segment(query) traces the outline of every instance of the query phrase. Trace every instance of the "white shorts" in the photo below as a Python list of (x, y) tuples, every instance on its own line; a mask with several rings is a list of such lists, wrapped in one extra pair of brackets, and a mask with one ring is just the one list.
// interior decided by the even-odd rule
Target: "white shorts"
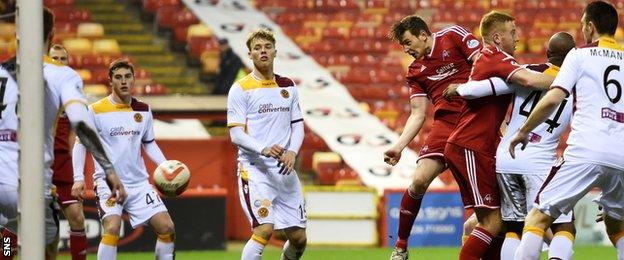
[(241, 204), (253, 228), (262, 224), (271, 223), (274, 225), (274, 229), (283, 229), (291, 227), (298, 227), (305, 228), (307, 219), (305, 205), (300, 182), (295, 170), (288, 175), (279, 174), (279, 167), (261, 167), (256, 164), (248, 162), (239, 162), (238, 170), (239, 196)]
[[(2, 221), (0, 225), (10, 230), (17, 235), (18, 231), (18, 191), (16, 187), (5, 185), (0, 185), (0, 213)], [(46, 244), (52, 243), (56, 238), (58, 231), (58, 206), (52, 197), (45, 197), (44, 203), (45, 203), (44, 219), (45, 227), (45, 240)]]
[[(548, 174), (519, 174), (497, 173), (497, 179), (499, 186), (501, 197), (501, 209), (502, 219), (505, 221), (513, 221), (520, 222), (525, 221), (526, 214), (534, 207), (535, 198)], [(568, 213), (560, 215), (553, 223), (567, 223), (572, 222), (573, 211)]]
[(557, 217), (561, 214), (566, 213), (572, 210), (574, 206), (587, 192), (596, 187), (601, 189), (601, 196), (595, 201), (602, 206), (606, 214), (615, 219), (622, 219), (624, 216), (624, 171), (606, 166), (583, 162), (562, 161), (554, 166), (543, 186), (542, 191), (538, 193), (536, 201), (536, 207), (546, 214), (553, 217)]
[(145, 224), (151, 217), (160, 212), (166, 212), (167, 209), (156, 191), (151, 184), (147, 183), (133, 187), (125, 186), (127, 197), (123, 205), (119, 205), (118, 203), (113, 203), (108, 200), (111, 194), (111, 191), (104, 179), (99, 178), (94, 181), (95, 191), (100, 216), (101, 220), (110, 215), (116, 215), (121, 216), (124, 209), (127, 212), (130, 218), (130, 223), (133, 228), (139, 225)]

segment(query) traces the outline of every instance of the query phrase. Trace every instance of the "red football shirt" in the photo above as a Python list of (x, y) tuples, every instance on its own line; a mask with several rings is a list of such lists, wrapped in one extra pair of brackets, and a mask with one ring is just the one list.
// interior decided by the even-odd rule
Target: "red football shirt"
[[(497, 147), (501, 137), (500, 132), (500, 127), (505, 117), (507, 109), (511, 100), (512, 94), (497, 96), (490, 96), (466, 101), (461, 113), (456, 127), (449, 138), (447, 142), (460, 146), (482, 153), (495, 156)], [(472, 80), (482, 80), (494, 77), (499, 77), (508, 81), (514, 73), (523, 68), (518, 65), (513, 57), (494, 46), (487, 46), (480, 51), (480, 55), (474, 63), (470, 78)]]
[(420, 60), (415, 60), (410, 66), (406, 78), (411, 91), (410, 99), (419, 96), (426, 96), (430, 99), (434, 106), (434, 119), (438, 119), (447, 116), (452, 116), (451, 120), (455, 122), (457, 116), (461, 110), (464, 100), (459, 98), (448, 101), (444, 99), (442, 93), (450, 83), (463, 83), (467, 81), (469, 77), (471, 68), (470, 59), (479, 52), (482, 46), (480, 42), (470, 33), (464, 28), (457, 26), (452, 26), (433, 34), (432, 37), (434, 42), (430, 53), (426, 55)]

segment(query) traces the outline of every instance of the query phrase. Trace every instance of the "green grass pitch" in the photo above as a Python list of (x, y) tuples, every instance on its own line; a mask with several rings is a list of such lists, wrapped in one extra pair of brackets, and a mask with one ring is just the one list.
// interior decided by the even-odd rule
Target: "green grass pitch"
[[(371, 260), (388, 259), (391, 252), (389, 248), (355, 248), (327, 249), (315, 247), (307, 250), (302, 259), (337, 260)], [(236, 260), (240, 259), (240, 247), (234, 250), (220, 251), (185, 251), (177, 252), (176, 259), (181, 260), (209, 259), (212, 260)], [(410, 259), (457, 259), (459, 251), (458, 247), (448, 248), (438, 248), (430, 247), (428, 248), (412, 248), (410, 251)], [(616, 259), (616, 253), (614, 247), (598, 246), (579, 246), (574, 247), (575, 252), (574, 259)], [(127, 259), (130, 260), (154, 260), (154, 255), (150, 252), (144, 253), (120, 253), (117, 258), (121, 260)], [(268, 260), (278, 260), (280, 252), (277, 247), (268, 247), (264, 254), (263, 259)], [(72, 258), (68, 255), (63, 254), (58, 259), (67, 260)], [(90, 254), (88, 259), (96, 259), (95, 255)], [(541, 259), (547, 259), (544, 253)]]

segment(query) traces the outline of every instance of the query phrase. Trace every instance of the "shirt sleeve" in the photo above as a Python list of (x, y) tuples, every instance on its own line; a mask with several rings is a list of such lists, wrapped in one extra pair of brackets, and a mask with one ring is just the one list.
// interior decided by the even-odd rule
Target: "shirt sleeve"
[(559, 72), (557, 75), (550, 88), (558, 88), (564, 90), (568, 96), (572, 91), (573, 88), (579, 77), (580, 73), (579, 69), (580, 67), (578, 55), (579, 51), (574, 49), (568, 53), (568, 54), (564, 60)]
[(62, 74), (63, 76), (59, 78), (59, 82), (55, 82), (52, 84), (58, 84), (60, 93), (61, 103), (64, 107), (69, 105), (74, 102), (78, 102), (86, 104), (86, 99), (83, 92), (83, 82), (79, 75), (72, 69), (65, 66)]
[(230, 127), (245, 125), (246, 121), (247, 111), (246, 112), (247, 105), (246, 99), (243, 91), (241, 87), (236, 84), (230, 88), (228, 96), (227, 105), (227, 126)]
[(298, 122), (303, 121), (303, 117), (300, 106), (299, 101), (299, 95), (296, 86), (292, 88), (293, 100), (292, 104), (291, 105), (291, 123), (295, 123)]
[(519, 65), (512, 56), (508, 55), (504, 52), (498, 51), (499, 52), (492, 53), (482, 52), (482, 54), (476, 62), (475, 61), (473, 72), (471, 76), (471, 80), (481, 80), (493, 77), (499, 77), (503, 79), (508, 82), (512, 75), (517, 71), (524, 68)]
[(453, 26), (448, 29), (452, 31), (451, 38), (460, 51), (466, 58), (469, 61), (473, 56), (477, 54), (482, 47), (481, 43), (474, 35), (464, 28), (459, 26)]
[(145, 129), (144, 134), (142, 139), (142, 143), (150, 143), (154, 141), (155, 140), (155, 136), (153, 128), (153, 116), (151, 110), (151, 108), (149, 108), (148, 111), (149, 112), (147, 116)]

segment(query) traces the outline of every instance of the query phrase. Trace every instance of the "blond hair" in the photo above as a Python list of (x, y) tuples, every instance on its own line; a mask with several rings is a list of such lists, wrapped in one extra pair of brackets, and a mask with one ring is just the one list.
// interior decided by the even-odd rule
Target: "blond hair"
[(272, 32), (270, 30), (266, 29), (263, 28), (255, 31), (249, 34), (248, 39), (247, 37), (246, 45), (248, 48), (248, 50), (251, 50), (251, 45), (254, 40), (259, 39), (263, 39), (267, 40), (273, 44), (274, 46), (276, 41), (274, 36)]
[(514, 17), (506, 13), (498, 11), (492, 11), (484, 15), (480, 23), (480, 32), (484, 40), (489, 40), (493, 33), (507, 22), (516, 20)]

